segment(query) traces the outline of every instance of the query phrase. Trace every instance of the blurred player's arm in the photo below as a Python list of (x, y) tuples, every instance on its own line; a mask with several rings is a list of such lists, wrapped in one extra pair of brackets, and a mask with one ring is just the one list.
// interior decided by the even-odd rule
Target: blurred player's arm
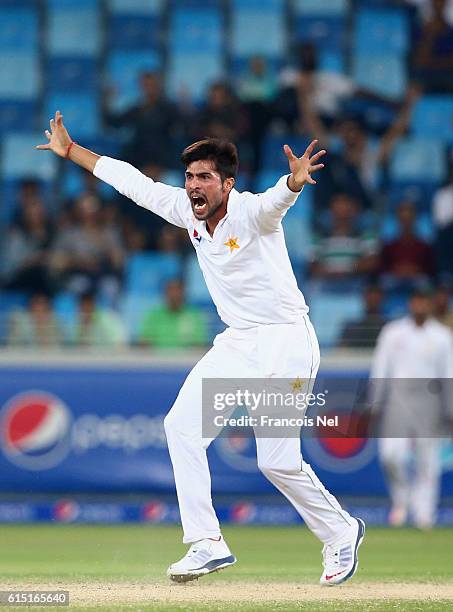
[(50, 120), (50, 131), (46, 129), (45, 133), (48, 143), (36, 146), (40, 150), (49, 150), (61, 157), (72, 161), (92, 173), (98, 178), (114, 187), (118, 192), (132, 200), (137, 204), (155, 213), (174, 225), (184, 228), (187, 226), (186, 219), (186, 213), (191, 210), (184, 190), (160, 183), (155, 182), (128, 163), (97, 154), (73, 142), (63, 123), (63, 116), (58, 110), (54, 118)]
[(375, 416), (382, 411), (386, 395), (388, 389), (387, 380), (390, 376), (392, 364), (392, 353), (394, 352), (392, 338), (392, 330), (387, 324), (381, 331), (378, 338), (372, 361), (370, 374), (369, 401), (371, 411)]
[(315, 146), (318, 141), (314, 140), (310, 143), (302, 157), (297, 157), (288, 145), (284, 145), (284, 152), (287, 157), (290, 171), (289, 175), (281, 177), (276, 185), (255, 196), (248, 207), (249, 215), (261, 230), (270, 231), (277, 229), (288, 208), (293, 205), (306, 184), (317, 184), (312, 177), (313, 173), (323, 168), (325, 164), (317, 163), (326, 152), (322, 150), (312, 155)]

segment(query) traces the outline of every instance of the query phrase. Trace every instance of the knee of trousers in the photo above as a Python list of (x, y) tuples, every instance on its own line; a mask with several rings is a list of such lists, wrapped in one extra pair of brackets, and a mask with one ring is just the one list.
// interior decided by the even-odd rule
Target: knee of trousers
[(265, 477), (272, 481), (273, 480), (277, 480), (281, 477), (297, 474), (301, 471), (301, 466), (289, 465), (281, 465), (275, 464), (271, 462), (262, 461), (258, 461), (258, 467)]

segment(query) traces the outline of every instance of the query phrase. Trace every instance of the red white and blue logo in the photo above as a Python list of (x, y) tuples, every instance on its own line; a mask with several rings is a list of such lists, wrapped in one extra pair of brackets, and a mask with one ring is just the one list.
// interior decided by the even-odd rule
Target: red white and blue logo
[(67, 499), (62, 499), (57, 501), (54, 505), (52, 509), (52, 515), (54, 520), (60, 522), (71, 522), (77, 519), (80, 513), (80, 508), (75, 500)]
[(196, 229), (194, 229), (193, 234), (193, 238), (199, 243), (200, 243), (202, 238), (199, 234)]
[(1, 409), (1, 422), (0, 427), (1, 445), (5, 456), (14, 464), (22, 468), (34, 471), (46, 470), (56, 466), (66, 457), (70, 449), (71, 413), (65, 404), (57, 397), (49, 393), (40, 391), (28, 391), (15, 396)]
[[(328, 437), (328, 433), (326, 437), (321, 437), (303, 438), (303, 448), (308, 454), (310, 459), (319, 467), (334, 473), (340, 473), (342, 474), (356, 472), (363, 468), (372, 461), (376, 454), (375, 441), (367, 437)], [(363, 431), (360, 427), (360, 416), (349, 412), (348, 419), (350, 431)], [(334, 413), (326, 415), (334, 418)], [(322, 434), (322, 430), (318, 433)]]

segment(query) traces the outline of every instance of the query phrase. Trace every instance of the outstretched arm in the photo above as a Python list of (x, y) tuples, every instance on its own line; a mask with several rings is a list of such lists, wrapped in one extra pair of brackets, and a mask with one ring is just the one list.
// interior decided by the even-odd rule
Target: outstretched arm
[(100, 156), (79, 145), (72, 140), (66, 128), (63, 123), (63, 115), (57, 110), (54, 118), (50, 120), (50, 130), (44, 131), (49, 143), (36, 146), (36, 149), (43, 150), (50, 150), (59, 156), (70, 160), (91, 172), (93, 172), (95, 166)]
[(185, 190), (160, 183), (155, 182), (131, 165), (125, 162), (96, 154), (73, 142), (63, 123), (63, 116), (58, 110), (50, 121), (50, 130), (44, 131), (49, 143), (36, 146), (40, 150), (49, 150), (61, 157), (69, 159), (92, 173), (98, 178), (111, 185), (120, 193), (131, 199), (137, 204), (153, 212), (173, 224), (183, 228), (187, 227), (187, 220), (190, 215), (190, 206)]

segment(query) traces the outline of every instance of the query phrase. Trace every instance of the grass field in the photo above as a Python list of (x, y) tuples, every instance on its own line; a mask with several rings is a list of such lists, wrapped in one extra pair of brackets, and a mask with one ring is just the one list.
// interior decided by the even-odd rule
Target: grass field
[(70, 589), (70, 610), (134, 610), (139, 611), (200, 610), (205, 611), (238, 609), (247, 612), (257, 610), (298, 610), (347, 612), (393, 610), (425, 610), (439, 612), (453, 609), (453, 530), (440, 529), (427, 533), (410, 530), (369, 529), (360, 551), (360, 567), (354, 579), (341, 587), (323, 589), (317, 584), (321, 571), (320, 545), (305, 528), (270, 528), (232, 527), (224, 529), (224, 534), (239, 561), (234, 567), (187, 585), (170, 585), (165, 576), (166, 567), (184, 554), (186, 547), (181, 544), (181, 533), (178, 528), (159, 526), (96, 526), (57, 525), (53, 526), (1, 526), (0, 565), (1, 589)]

